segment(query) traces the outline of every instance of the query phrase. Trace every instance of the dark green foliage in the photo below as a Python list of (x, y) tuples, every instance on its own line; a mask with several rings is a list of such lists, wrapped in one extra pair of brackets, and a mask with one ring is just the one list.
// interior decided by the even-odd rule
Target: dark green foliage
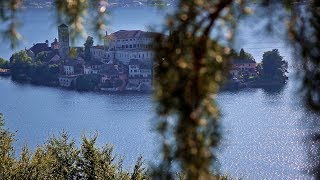
[(96, 138), (96, 136), (90, 139), (89, 139), (85, 137), (81, 138), (83, 139), (83, 142), (81, 146), (81, 157), (82, 157), (79, 163), (79, 166), (81, 170), (83, 173), (82, 178), (87, 179), (94, 179), (98, 178), (98, 172), (97, 172), (99, 164), (98, 163), (98, 151), (96, 147), (95, 146), (97, 136)]
[(77, 78), (76, 83), (76, 89), (81, 91), (85, 91), (96, 90), (100, 82), (101, 76), (98, 74), (90, 74), (88, 75), (82, 75)]
[(13, 179), (32, 179), (32, 173), (29, 172), (32, 172), (31, 158), (31, 154), (29, 151), (27, 146), (24, 146), (20, 155), (20, 157), (18, 160), (18, 162), (16, 162), (14, 167), (13, 170)]
[(282, 57), (277, 49), (273, 49), (272, 51), (268, 51), (263, 54), (262, 65), (261, 63), (262, 69), (261, 79), (278, 82), (282, 82), (286, 81), (287, 77), (286, 75), (287, 71), (287, 62), (283, 60), (283, 57)]
[(32, 83), (38, 84), (49, 85), (56, 85), (58, 82), (58, 78), (60, 70), (58, 65), (57, 64), (51, 65), (47, 65), (40, 62), (35, 62), (29, 71), (28, 75), (30, 78)]
[(48, 52), (44, 51), (45, 52), (41, 52), (36, 55), (35, 60), (36, 61), (45, 62), (47, 58), (48, 54)]
[(0, 58), (0, 68), (7, 69), (9, 69), (10, 68), (9, 63), (10, 62), (4, 59)]
[(21, 51), (12, 55), (10, 59), (10, 64), (12, 76), (13, 81), (14, 80), (27, 80), (28, 78), (28, 74), (32, 66), (32, 58), (27, 55), (26, 51)]
[(254, 57), (249, 53), (245, 52), (243, 48), (240, 50), (240, 53), (238, 57), (241, 59), (246, 59), (255, 61)]
[(20, 51), (20, 52), (13, 54), (10, 59), (10, 66), (12, 77), (13, 80), (24, 81), (29, 81), (36, 84), (51, 85), (56, 85), (58, 82), (58, 76), (60, 71), (59, 66), (58, 64), (49, 65), (44, 62), (46, 55), (46, 53), (39, 53), (37, 57), (38, 61), (33, 61), (31, 57), (29, 57), (26, 51)]
[(57, 179), (72, 179), (76, 178), (78, 174), (78, 170), (76, 164), (78, 160), (79, 150), (76, 148), (75, 143), (73, 140), (69, 140), (69, 136), (67, 133), (63, 132), (59, 137), (53, 137), (49, 139), (44, 148), (45, 148), (47, 154), (50, 158), (48, 177), (53, 177)]

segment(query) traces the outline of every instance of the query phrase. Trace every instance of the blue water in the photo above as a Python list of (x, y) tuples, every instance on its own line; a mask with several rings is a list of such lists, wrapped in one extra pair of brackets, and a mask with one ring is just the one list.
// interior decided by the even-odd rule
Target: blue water
[[(81, 135), (99, 133), (98, 144), (101, 145), (107, 143), (114, 144), (116, 153), (126, 156), (125, 163), (127, 167), (132, 167), (137, 157), (141, 154), (149, 161), (156, 159), (158, 148), (157, 136), (153, 133), (152, 128), (154, 124), (154, 113), (151, 95), (137, 94), (106, 94), (82, 93), (55, 88), (37, 86), (16, 83), (7, 78), (0, 77), (0, 112), (4, 113), (6, 120), (6, 127), (17, 132), (15, 145), (19, 151), (24, 143), (28, 143), (33, 148), (42, 143), (52, 134), (56, 134), (64, 130), (68, 132), (79, 142)], [(272, 91), (261, 89), (248, 89), (236, 92), (221, 92), (218, 97), (218, 103), (222, 113), (221, 122), (223, 137), (218, 155), (221, 171), (235, 177), (254, 179), (309, 179), (310, 177), (303, 171), (307, 169), (305, 146), (306, 136), (311, 130), (305, 123), (320, 118), (305, 110), (298, 91), (298, 82), (291, 72), (289, 83), (283, 88), (276, 91)], [(29, 47), (35, 42), (43, 42), (47, 39), (52, 41), (57, 35), (56, 25), (51, 13), (45, 9), (25, 10), (22, 17), (24, 24), (20, 30), (25, 39), (19, 48)], [(153, 8), (117, 8), (112, 10), (112, 19), (110, 19), (110, 32), (122, 29), (137, 29), (148, 30), (148, 24), (161, 24), (165, 13)], [(275, 48), (279, 48), (281, 54), (292, 64), (291, 51), (283, 40), (275, 37), (270, 38), (252, 31), (244, 31), (238, 38), (235, 45), (239, 48), (244, 47), (260, 62), (263, 52)], [(14, 50), (10, 50), (8, 44), (2, 43), (0, 47), (0, 56), (8, 59)], [(239, 27), (246, 30), (246, 22)]]

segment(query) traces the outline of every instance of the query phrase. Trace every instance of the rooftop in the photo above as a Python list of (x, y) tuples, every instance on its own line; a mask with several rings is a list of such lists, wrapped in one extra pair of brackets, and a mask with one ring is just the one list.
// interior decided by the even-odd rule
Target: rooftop
[(69, 27), (67, 25), (63, 23), (64, 24), (62, 24), (57, 27)]
[(50, 51), (51, 49), (48, 45), (47, 43), (39, 43), (35, 44), (29, 49), (36, 55), (41, 52), (46, 51)]
[(151, 32), (147, 32), (139, 30), (121, 30), (116, 32), (115, 32), (107, 36), (107, 38), (112, 39), (120, 39), (137, 38), (151, 38), (158, 34), (159, 33)]

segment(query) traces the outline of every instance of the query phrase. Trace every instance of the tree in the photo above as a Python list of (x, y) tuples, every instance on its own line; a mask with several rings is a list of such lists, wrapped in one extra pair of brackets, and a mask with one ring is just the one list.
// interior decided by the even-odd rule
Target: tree
[(9, 69), (9, 61), (6, 60), (2, 58), (0, 58), (0, 68)]
[(268, 51), (263, 54), (262, 65), (262, 78), (274, 81), (283, 82), (287, 79), (286, 72), (287, 74), (287, 63), (279, 53), (278, 49), (273, 49), (272, 51)]
[(46, 61), (48, 56), (48, 52), (44, 51), (45, 52), (41, 52), (36, 55), (35, 60), (36, 61), (45, 62)]
[(249, 53), (245, 52), (243, 48), (240, 50), (240, 53), (238, 57), (240, 59), (246, 59), (250, 60), (255, 61), (254, 57)]
[(146, 173), (144, 166), (143, 168), (143, 163), (142, 156), (139, 156), (139, 157), (134, 167), (134, 168), (133, 172), (131, 176), (131, 180), (144, 180), (149, 179), (147, 174)]
[(63, 132), (58, 136), (52, 136), (44, 145), (38, 146), (34, 152), (28, 150), (28, 146), (24, 146), (18, 158), (14, 155), (15, 150), (13, 146), (15, 134), (4, 128), (3, 116), (0, 112), (0, 179), (86, 179), (129, 180), (141, 180), (150, 179), (150, 176), (146, 172), (142, 158), (143, 157), (139, 157), (133, 170), (123, 170), (122, 164), (123, 160), (120, 158), (118, 162), (116, 160), (116, 155), (113, 154), (113, 147), (110, 145), (106, 145), (100, 148), (96, 145), (97, 135), (91, 138), (83, 137), (81, 147), (78, 148), (74, 140), (70, 139), (68, 133)]
[(10, 66), (12, 77), (15, 80), (27, 80), (28, 74), (30, 69), (32, 65), (32, 58), (27, 55), (26, 51), (19, 51), (11, 56), (10, 61)]
[(86, 61), (90, 61), (92, 57), (91, 56), (91, 47), (93, 46), (94, 40), (93, 42), (93, 37), (89, 36), (88, 36), (85, 43), (84, 44), (85, 50), (84, 54), (85, 52), (85, 59)]
[(4, 128), (4, 121), (3, 116), (0, 112), (0, 178), (3, 179), (12, 179), (12, 175), (13, 175), (12, 169), (14, 165), (14, 150), (13, 146), (14, 138), (14, 134), (5, 129)]
[(76, 89), (81, 91), (85, 91), (96, 90), (97, 87), (100, 82), (101, 76), (98, 74), (91, 74), (87, 75), (83, 75), (78, 77), (76, 81)]
[(47, 171), (49, 177), (54, 177), (58, 179), (76, 179), (78, 175), (78, 169), (76, 165), (76, 164), (79, 160), (79, 156), (78, 156), (80, 152), (76, 146), (75, 147), (75, 142), (74, 140), (70, 140), (69, 135), (65, 132), (64, 132), (58, 137), (51, 137), (45, 145), (46, 154), (51, 158), (47, 159), (50, 161), (49, 166), (47, 167), (49, 171)]
[[(227, 61), (230, 55), (230, 48), (225, 47), (216, 40), (210, 37), (211, 31), (218, 26), (218, 21), (223, 21), (226, 27), (230, 27), (233, 25), (228, 21), (224, 21), (225, 18), (232, 18), (233, 8), (227, 8), (231, 6), (238, 7), (239, 4), (235, 3), (231, 0), (215, 1), (201, 1), (202, 3), (195, 1), (179, 1), (176, 12), (168, 18), (164, 33), (170, 32), (168, 36), (158, 35), (155, 39), (156, 62), (158, 66), (155, 71), (155, 97), (157, 105), (158, 122), (157, 126), (162, 142), (162, 159), (153, 175), (160, 179), (168, 179), (177, 178), (172, 167), (178, 165), (181, 170), (180, 173), (185, 175), (186, 179), (209, 179), (216, 178), (212, 174), (214, 163), (216, 156), (214, 152), (219, 143), (220, 136), (218, 119), (219, 117), (219, 111), (215, 104), (214, 95), (218, 93), (221, 84), (228, 74), (227, 67)], [(209, 9), (213, 11), (206, 11)]]

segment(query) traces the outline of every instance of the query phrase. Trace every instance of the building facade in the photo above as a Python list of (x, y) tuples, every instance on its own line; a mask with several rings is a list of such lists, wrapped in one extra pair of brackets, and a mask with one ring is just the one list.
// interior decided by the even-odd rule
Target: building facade
[(246, 59), (235, 59), (232, 61), (232, 65), (230, 70), (230, 74), (234, 77), (238, 77), (244, 74), (248, 74), (249, 76), (253, 76), (253, 77), (257, 76), (257, 72), (256, 70), (257, 64), (254, 60)]
[(106, 52), (105, 57), (106, 58), (111, 61), (120, 61), (125, 64), (129, 64), (130, 59), (138, 59), (144, 61), (153, 61), (154, 57), (154, 52), (152, 51), (152, 47), (153, 39), (156, 33), (150, 32), (146, 32), (139, 30), (121, 30), (116, 32), (109, 35), (106, 35), (104, 43), (104, 48)]

